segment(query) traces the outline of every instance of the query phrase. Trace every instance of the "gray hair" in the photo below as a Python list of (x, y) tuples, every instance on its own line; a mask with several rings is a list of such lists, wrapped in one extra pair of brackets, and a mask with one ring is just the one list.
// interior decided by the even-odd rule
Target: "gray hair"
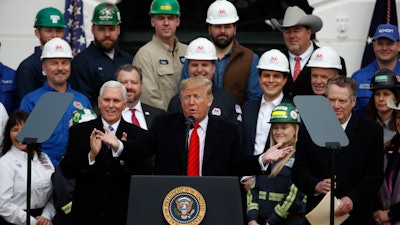
[(332, 85), (336, 85), (339, 87), (343, 88), (347, 88), (349, 91), (350, 96), (348, 96), (352, 99), (356, 98), (356, 81), (352, 78), (344, 76), (339, 76), (335, 78), (333, 78), (328, 80), (326, 91), (326, 95), (328, 94), (330, 90)]
[(100, 90), (100, 95), (99, 93), (100, 98), (101, 98), (104, 92), (104, 88), (106, 87), (115, 88), (120, 88), (122, 90), (123, 100), (126, 101), (127, 101), (127, 92), (125, 86), (123, 85), (119, 82), (114, 80), (110, 80), (110, 81), (105, 82), (102, 86)]

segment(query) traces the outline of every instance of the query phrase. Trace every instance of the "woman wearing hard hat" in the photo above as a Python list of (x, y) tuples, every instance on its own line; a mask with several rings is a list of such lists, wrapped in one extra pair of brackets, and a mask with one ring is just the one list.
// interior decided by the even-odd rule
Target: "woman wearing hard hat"
[(374, 75), (371, 80), (370, 86), (370, 90), (373, 92), (371, 96), (367, 105), (365, 113), (366, 117), (372, 120), (377, 122), (383, 128), (384, 134), (384, 143), (386, 144), (395, 135), (396, 131), (396, 124), (395, 126), (396, 115), (395, 111), (387, 106), (386, 102), (388, 98), (392, 99), (397, 105), (400, 94), (400, 85), (397, 79), (396, 73), (391, 70), (387, 69), (379, 69)]
[[(295, 150), (283, 158), (270, 164), (272, 173), (268, 176), (256, 176), (256, 180), (253, 186), (248, 193), (247, 211), (248, 213), (248, 225), (281, 224), (289, 225), (290, 224), (301, 224), (302, 216), (305, 212), (305, 202), (303, 201), (305, 197), (297, 188), (293, 183), (290, 176), (292, 167), (295, 159), (294, 156)], [(270, 148), (266, 151), (266, 155), (273, 148), (281, 148), (291, 146), (295, 147), (297, 142), (300, 119), (297, 109), (291, 103), (281, 103), (273, 109), (269, 123), (271, 123), (270, 142)]]
[(375, 211), (373, 215), (376, 224), (391, 224), (400, 225), (400, 199), (397, 197), (400, 196), (400, 127), (400, 105), (395, 104), (390, 97), (387, 101), (387, 106), (392, 109), (395, 110), (393, 114), (395, 114), (396, 134), (390, 141), (385, 149), (384, 166), (385, 174), (383, 183), (378, 192), (378, 197), (379, 201)]

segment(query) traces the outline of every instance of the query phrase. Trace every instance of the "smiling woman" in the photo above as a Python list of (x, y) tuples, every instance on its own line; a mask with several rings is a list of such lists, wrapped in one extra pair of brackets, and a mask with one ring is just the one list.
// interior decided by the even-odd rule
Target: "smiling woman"
[[(281, 103), (273, 109), (269, 123), (271, 124), (270, 140), (270, 146), (264, 155), (281, 154), (287, 146), (295, 149), (287, 154), (281, 159), (271, 162), (270, 166), (272, 167), (270, 175), (257, 175), (254, 183), (248, 194), (247, 207), (248, 225), (269, 224), (278, 224), (276, 223), (288, 224), (295, 221), (301, 224), (304, 219), (302, 217), (305, 211), (305, 205), (303, 201), (304, 194), (298, 192), (297, 188), (293, 183), (290, 176), (292, 167), (295, 160), (294, 155), (296, 151), (295, 147), (297, 142), (300, 120), (299, 113), (295, 106), (289, 103)], [(273, 150), (278, 147), (278, 151)], [(288, 216), (283, 218), (283, 214)]]
[[(25, 212), (26, 204), (27, 164), (27, 145), (23, 144), (16, 139), (23, 126), (29, 114), (24, 111), (16, 111), (10, 117), (4, 130), (5, 136), (3, 142), (4, 149), (3, 150), (4, 155), (0, 159), (0, 178), (2, 182), (0, 184), (0, 225), (16, 224), (19, 225), (26, 224), (27, 217)], [(51, 175), (54, 171), (53, 165), (50, 159), (46, 154), (41, 152), (40, 145), (33, 146), (32, 170), (31, 203), (33, 207), (30, 212), (30, 224), (46, 224), (50, 225), (55, 212), (52, 199), (53, 187), (51, 180)]]

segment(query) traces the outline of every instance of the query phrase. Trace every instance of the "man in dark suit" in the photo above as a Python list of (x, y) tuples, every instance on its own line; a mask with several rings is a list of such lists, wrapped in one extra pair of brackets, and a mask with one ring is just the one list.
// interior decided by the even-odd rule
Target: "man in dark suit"
[[(383, 130), (375, 123), (359, 117), (353, 109), (356, 102), (356, 83), (352, 78), (348, 78), (344, 76), (339, 77), (329, 80), (327, 88), (327, 97), (330, 102), (333, 109), (349, 140), (349, 145), (339, 150), (335, 153), (335, 195), (341, 202), (335, 210), (335, 216), (342, 216), (348, 213), (351, 215), (343, 224), (374, 224), (372, 217), (373, 210), (372, 206), (374, 198), (383, 180)], [(331, 150), (318, 146), (312, 142), (311, 138), (304, 127), (299, 132), (298, 143), (296, 149), (296, 159), (292, 171), (292, 178), (295, 184), (301, 191), (307, 195), (307, 212), (311, 211), (330, 190), (331, 180)]]
[[(287, 154), (294, 149), (290, 147), (265, 153), (261, 155), (246, 157), (244, 151), (238, 126), (232, 123), (212, 117), (208, 116), (209, 108), (213, 101), (211, 81), (203, 77), (194, 77), (182, 80), (180, 94), (182, 103), (183, 113), (166, 114), (158, 116), (154, 119), (153, 124), (148, 133), (132, 141), (123, 141), (125, 152), (136, 158), (141, 158), (155, 154), (155, 159), (154, 174), (165, 175), (188, 175), (188, 151), (186, 148), (186, 137), (189, 141), (193, 135), (194, 127), (190, 128), (189, 135), (185, 131), (190, 124), (188, 124), (189, 116), (193, 117), (194, 126), (200, 126), (195, 130), (199, 137), (199, 155), (198, 176), (236, 176), (241, 173), (253, 174), (267, 171), (269, 162), (276, 161)], [(119, 147), (115, 138), (112, 140), (107, 138), (105, 132), (97, 131), (98, 137), (113, 147)]]
[[(313, 95), (313, 91), (311, 87), (311, 69), (305, 66), (308, 62), (313, 51), (319, 47), (311, 40), (311, 36), (317, 32), (322, 28), (322, 21), (318, 16), (308, 15), (301, 9), (297, 6), (291, 6), (286, 9), (282, 25), (275, 19), (271, 19), (271, 21), (275, 27), (283, 33), (284, 40), (287, 50), (284, 51), (288, 57), (291, 70), (291, 76), (288, 77), (288, 81), (284, 87), (285, 96), (291, 99), (297, 95)], [(346, 69), (344, 60), (342, 57), (341, 60), (342, 68), (339, 73), (341, 75), (346, 75)], [(298, 63), (296, 63), (296, 59), (298, 59)]]
[[(143, 79), (142, 71), (141, 69), (131, 64), (123, 64), (117, 69), (115, 77), (117, 81), (118, 81), (124, 85), (127, 91), (127, 105), (123, 111), (122, 116), (124, 120), (137, 126), (139, 126), (143, 129), (148, 130), (151, 126), (153, 120), (157, 115), (166, 114), (165, 110), (158, 108), (145, 104), (140, 101), (140, 97), (142, 92), (143, 86), (142, 77)], [(150, 157), (136, 162), (131, 170), (135, 174), (139, 174), (144, 175), (152, 173), (152, 169), (154, 162), (154, 157)]]
[[(247, 155), (257, 155), (266, 151), (270, 147), (269, 136), (270, 126), (269, 122), (273, 108), (282, 102), (293, 103), (283, 95), (283, 88), (288, 79), (289, 69), (289, 65), (288, 60), (284, 54), (278, 50), (273, 49), (264, 53), (261, 57), (257, 66), (259, 70), (259, 83), (264, 94), (258, 99), (246, 102), (243, 107), (243, 121), (242, 121), (244, 136), (244, 142)], [(244, 176), (241, 180), (246, 192), (250, 189), (254, 182), (254, 177), (250, 176)]]
[(73, 224), (108, 224), (125, 225), (128, 202), (131, 172), (132, 158), (127, 158), (124, 149), (118, 144), (115, 148), (105, 144), (98, 138), (96, 138), (96, 131), (104, 131), (105, 126), (108, 133), (104, 135), (106, 139), (110, 136), (115, 137), (122, 138), (124, 132), (124, 138), (131, 140), (146, 131), (123, 120), (121, 115), (123, 110), (126, 106), (126, 89), (122, 84), (116, 81), (107, 81), (101, 88), (98, 103), (101, 112), (101, 116), (94, 120), (72, 126), (69, 132), (69, 139), (67, 151), (60, 165), (63, 174), (68, 178), (76, 178), (76, 184), (73, 199), (72, 210)]
[[(161, 115), (156, 117), (148, 133), (132, 141), (123, 142), (125, 151), (133, 158), (141, 158), (148, 156), (155, 155), (154, 174), (161, 175), (215, 176), (237, 176), (243, 174), (259, 174), (268, 172), (268, 166), (270, 162), (275, 161), (285, 156), (294, 149), (292, 147), (288, 147), (281, 149), (276, 148), (261, 155), (246, 157), (238, 125), (229, 122), (221, 119), (209, 116), (208, 113), (213, 100), (212, 89), (212, 83), (209, 79), (202, 77), (193, 77), (185, 79), (181, 83), (180, 95), (183, 113), (177, 113)], [(105, 142), (110, 144), (111, 146), (118, 147), (116, 140), (107, 140), (104, 138)], [(98, 131), (97, 136), (102, 139), (105, 133)], [(196, 148), (189, 147), (194, 143), (198, 143)], [(191, 128), (190, 117), (193, 117), (193, 125)], [(196, 137), (198, 141), (192, 141)]]

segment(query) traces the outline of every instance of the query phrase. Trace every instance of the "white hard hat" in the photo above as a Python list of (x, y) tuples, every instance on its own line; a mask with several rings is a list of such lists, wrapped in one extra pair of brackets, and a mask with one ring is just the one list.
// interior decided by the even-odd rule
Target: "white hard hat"
[(289, 63), (287, 58), (281, 51), (274, 49), (272, 49), (262, 54), (262, 55), (257, 66), (258, 69), (269, 70), (283, 72), (289, 72)]
[(235, 7), (232, 3), (226, 0), (217, 0), (211, 4), (208, 9), (206, 22), (209, 24), (216, 24), (214, 25), (223, 24), (231, 24), (237, 22), (239, 19), (236, 8)]
[(311, 57), (307, 65), (307, 67), (330, 68), (341, 69), (342, 69), (342, 67), (340, 57), (334, 49), (330, 47), (324, 46), (315, 50), (311, 56)]
[(42, 52), (41, 59), (50, 58), (68, 58), (72, 59), (73, 57), (71, 48), (69, 44), (64, 40), (60, 38), (56, 37), (48, 41), (44, 46)]
[(216, 50), (214, 44), (206, 38), (201, 37), (192, 41), (188, 46), (185, 57), (186, 59), (195, 60), (215, 60), (217, 59)]

